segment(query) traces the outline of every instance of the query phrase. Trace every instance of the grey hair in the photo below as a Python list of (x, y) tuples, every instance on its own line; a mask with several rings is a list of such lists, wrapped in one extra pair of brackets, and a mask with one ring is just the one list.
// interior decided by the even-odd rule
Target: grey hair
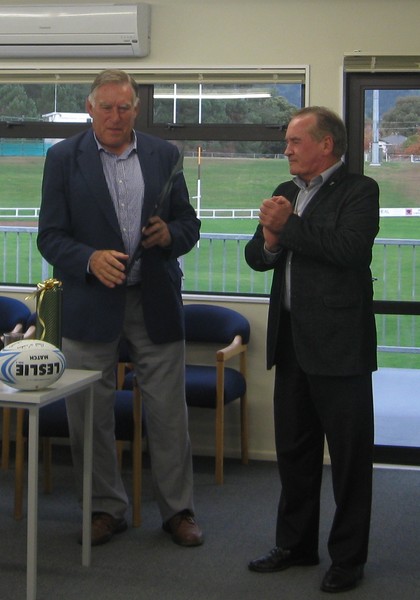
[(313, 115), (316, 117), (316, 125), (311, 129), (310, 133), (315, 139), (319, 141), (326, 135), (331, 135), (333, 142), (333, 155), (340, 159), (344, 155), (347, 149), (347, 134), (344, 122), (335, 112), (325, 107), (319, 106), (309, 106), (299, 110), (292, 115), (292, 119), (300, 116)]
[(92, 84), (88, 99), (91, 104), (95, 106), (95, 101), (96, 91), (102, 86), (106, 84), (113, 83), (122, 85), (127, 84), (131, 86), (133, 93), (133, 105), (136, 106), (139, 102), (139, 87), (133, 77), (124, 71), (116, 69), (108, 69), (99, 73), (95, 78)]

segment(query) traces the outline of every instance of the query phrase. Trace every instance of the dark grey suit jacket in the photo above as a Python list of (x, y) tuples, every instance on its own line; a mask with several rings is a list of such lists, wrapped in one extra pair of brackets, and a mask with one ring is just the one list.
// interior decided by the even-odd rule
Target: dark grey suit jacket
[[(88, 259), (94, 250), (111, 249), (125, 252), (117, 217), (108, 189), (93, 132), (90, 130), (54, 145), (48, 152), (45, 162), (39, 223), (38, 246), (41, 253), (54, 267), (54, 276), (63, 282), (63, 315), (62, 336), (81, 341), (105, 342), (115, 340), (121, 332), (124, 314), (126, 286), (107, 288), (87, 272)], [(184, 324), (181, 293), (182, 274), (177, 258), (191, 250), (199, 238), (200, 223), (191, 204), (183, 175), (179, 174), (175, 179), (169, 201), (163, 206), (160, 216), (167, 222), (172, 238), (172, 244), (168, 250), (156, 247), (143, 252), (141, 266), (142, 302), (148, 334), (154, 343), (172, 342), (184, 337)], [(177, 160), (179, 153), (174, 144), (137, 132), (138, 153), (145, 184), (145, 193), (142, 214), (142, 226), (147, 222), (154, 209), (155, 203)]]
[[(267, 264), (263, 253), (264, 238), (260, 225), (245, 249), (246, 261), (256, 271), (274, 269), (268, 321), (267, 342), (267, 367), (271, 368), (276, 362), (279, 326), (282, 313), (282, 300), (286, 255), (288, 250), (293, 251), (291, 274), (291, 319), (293, 338), (298, 360), (303, 370), (309, 374), (347, 376), (370, 372), (376, 369), (376, 332), (372, 301), (373, 297), (372, 278), (370, 267), (373, 243), (379, 228), (379, 189), (375, 181), (365, 176), (346, 174), (344, 166), (337, 170), (315, 195), (301, 216), (291, 215), (279, 236), (282, 249), (274, 264)], [(282, 195), (294, 203), (299, 190), (292, 180), (278, 186), (273, 195)]]

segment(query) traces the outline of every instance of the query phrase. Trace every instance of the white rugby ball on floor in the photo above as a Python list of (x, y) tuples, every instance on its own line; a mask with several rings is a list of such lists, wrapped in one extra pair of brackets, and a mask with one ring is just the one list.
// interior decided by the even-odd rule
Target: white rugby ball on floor
[(41, 340), (28, 339), (15, 342), (7, 346), (0, 351), (0, 379), (8, 385), (19, 390), (36, 390), (46, 388), (60, 378), (65, 370), (66, 364), (65, 357), (61, 350), (49, 343)]

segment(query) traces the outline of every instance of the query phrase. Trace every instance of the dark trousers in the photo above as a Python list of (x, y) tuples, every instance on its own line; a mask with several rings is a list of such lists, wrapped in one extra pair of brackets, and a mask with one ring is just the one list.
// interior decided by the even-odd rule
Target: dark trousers
[(370, 373), (351, 377), (317, 376), (304, 373), (298, 364), (294, 350), (290, 326), (290, 319), (288, 314), (282, 321), (274, 394), (274, 414), (277, 458), (282, 488), (278, 509), (276, 545), (294, 550), (300, 554), (314, 554), (318, 551), (320, 500), (324, 447), (324, 435), (327, 440), (331, 462), (333, 488), (336, 510), (328, 541), (328, 549), (333, 564), (350, 566), (364, 564), (367, 558), (372, 496), (372, 464), (374, 429), (373, 418), (372, 378)]

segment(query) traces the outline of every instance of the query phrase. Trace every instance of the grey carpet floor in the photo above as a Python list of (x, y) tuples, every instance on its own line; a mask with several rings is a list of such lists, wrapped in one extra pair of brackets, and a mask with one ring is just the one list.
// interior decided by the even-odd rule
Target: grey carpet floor
[[(234, 460), (226, 460), (225, 485), (216, 487), (213, 480), (213, 460), (205, 458), (194, 459), (196, 514), (206, 536), (205, 544), (198, 548), (183, 548), (176, 546), (162, 530), (158, 511), (153, 496), (149, 469), (145, 467), (142, 509), (142, 526), (115, 537), (109, 544), (93, 549), (91, 568), (81, 566), (81, 547), (76, 543), (81, 515), (74, 496), (72, 472), (67, 451), (54, 451), (54, 492), (44, 496), (40, 484), (38, 546), (38, 600), (272, 600), (326, 600), (327, 595), (319, 590), (320, 581), (329, 565), (326, 542), (334, 509), (332, 497), (330, 468), (326, 465), (323, 484), (320, 547), (321, 565), (313, 567), (294, 567), (284, 572), (265, 575), (252, 573), (247, 570), (247, 562), (270, 549), (274, 544), (274, 527), (279, 488), (276, 464), (253, 461), (247, 467)], [(364, 581), (356, 590), (340, 595), (353, 600), (419, 600), (420, 593), (420, 470), (377, 469), (374, 475), (374, 496), (370, 553)], [(26, 519), (16, 523), (12, 516), (14, 475), (12, 470), (0, 472), (0, 600), (24, 600), (26, 591)], [(128, 491), (131, 486), (130, 465), (124, 465), (124, 476)]]

